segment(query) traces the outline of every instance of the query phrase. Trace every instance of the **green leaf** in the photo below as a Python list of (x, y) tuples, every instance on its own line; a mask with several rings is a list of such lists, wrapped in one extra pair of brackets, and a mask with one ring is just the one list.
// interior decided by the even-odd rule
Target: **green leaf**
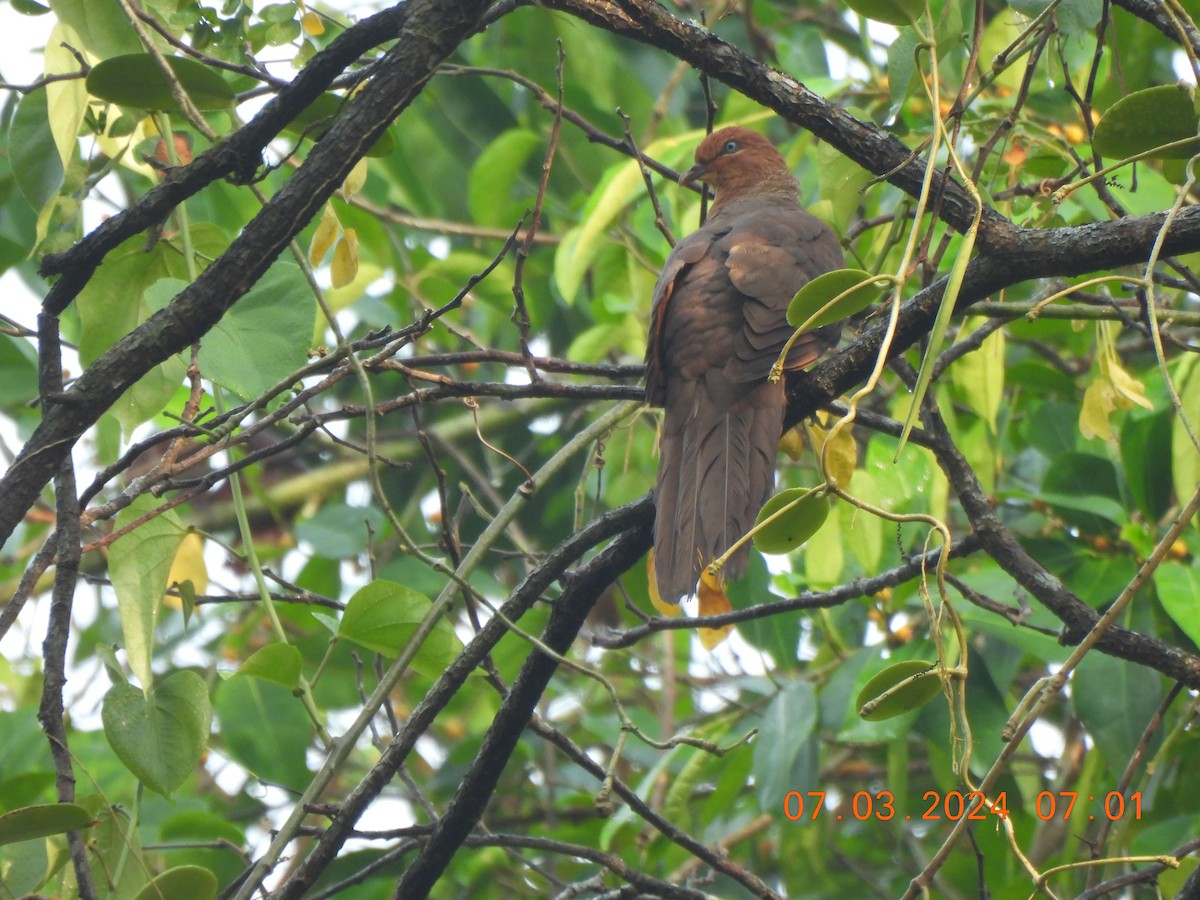
[[(118, 898), (133, 897), (149, 881), (149, 868), (142, 852), (139, 828), (134, 827), (128, 810), (124, 806), (110, 805), (93, 795), (83, 799), (94, 801), (92, 808), (96, 823), (88, 834), (88, 848), (93, 880), (104, 885), (106, 898)], [(67, 896), (75, 896), (75, 892), (69, 892)]]
[[(348, 602), (338, 629), (338, 636), (386, 656), (394, 657), (399, 655), (431, 608), (431, 600), (399, 583), (377, 579), (357, 590)], [(461, 650), (461, 644), (448, 620), (440, 618), (411, 663), (415, 670), (431, 677), (439, 675)]]
[(1084, 531), (1093, 534), (1107, 532), (1112, 525), (1122, 525), (1129, 517), (1121, 502), (1115, 466), (1108, 459), (1091, 454), (1079, 453), (1063, 453), (1053, 460), (1042, 481), (1042, 489), (1035, 498), (1048, 503), (1061, 518)]
[[(895, 115), (901, 110), (905, 99), (916, 90), (921, 83), (917, 77), (915, 50), (920, 41), (916, 29), (912, 27), (900, 27), (897, 36), (887, 47), (887, 64), (888, 86), (891, 103), (890, 112)], [(996, 16), (997, 20), (1004, 17)]]
[(873, 178), (872, 174), (828, 143), (822, 142), (816, 148), (817, 171), (821, 201), (814, 205), (811, 211), (830, 224), (838, 234), (843, 234), (850, 226), (856, 210), (863, 202), (861, 191)]
[(792, 488), (777, 493), (764, 504), (756, 519), (756, 527), (773, 516), (777, 516), (754, 535), (754, 544), (761, 552), (771, 554), (785, 554), (799, 547), (821, 528), (828, 516), (831, 504), (828, 498), (818, 491), (804, 488)]
[(910, 25), (924, 13), (924, 0), (847, 0), (846, 6), (864, 17), (896, 26)]
[[(1060, 31), (1067, 35), (1079, 35), (1094, 29), (1100, 18), (1102, 7), (1101, 0), (1062, 0), (1055, 9), (1056, 20)], [(1050, 0), (1008, 0), (1008, 5), (1030, 18), (1040, 15), (1049, 6)]]
[(73, 29), (82, 38), (83, 46), (78, 48), (89, 51), (97, 57), (103, 59), (125, 53), (133, 53), (143, 49), (140, 41), (118, 0), (50, 0), (49, 4), (58, 19)]
[[(319, 96), (295, 117), (283, 130), (300, 137), (314, 141), (318, 140), (326, 133), (336, 117), (349, 103), (348, 97), (330, 92)], [(390, 130), (384, 131), (371, 147), (364, 152), (367, 157), (381, 157), (390, 155), (396, 149), (396, 141)]]
[[(582, 285), (585, 274), (601, 249), (609, 243), (608, 228), (617, 217), (645, 188), (640, 168), (636, 160), (630, 160), (610, 167), (592, 193), (580, 217), (582, 224), (568, 231), (556, 251), (554, 265), (555, 278), (559, 291), (568, 303), (573, 303)], [(664, 155), (696, 142), (703, 134), (699, 131), (691, 131), (683, 134), (657, 140), (643, 150), (646, 156), (662, 159)], [(668, 158), (676, 159), (681, 154), (677, 152)]]
[[(150, 370), (124, 393), (112, 409), (127, 436), (134, 428), (162, 411), (171, 401), (186, 376), (187, 366), (179, 356), (172, 356)], [(128, 310), (143, 319), (151, 313), (166, 307), (174, 297), (187, 286), (187, 282), (173, 278), (163, 278), (147, 287), (138, 304)]]
[(223, 839), (237, 847), (245, 841), (245, 831), (240, 825), (218, 815), (199, 809), (192, 809), (174, 813), (163, 821), (158, 832), (158, 839), (165, 841), (181, 841), (193, 839)]
[(39, 212), (56, 197), (63, 182), (64, 170), (49, 123), (47, 92), (43, 89), (28, 92), (20, 101), (8, 129), (7, 142), (14, 180), (33, 211)]
[(115, 684), (104, 697), (102, 719), (106, 737), (115, 754), (144, 785), (167, 797), (186, 780), (199, 763), (206, 747), (211, 727), (212, 709), (204, 680), (195, 672), (185, 670), (175, 672), (157, 684), (149, 697), (130, 684)]
[(3, 887), (10, 897), (43, 896), (36, 893), (47, 881), (47, 873), (51, 868), (49, 851), (52, 842), (45, 840), (37, 840), (15, 844), (4, 848), (2, 862), (4, 874)]
[[(800, 638), (799, 620), (784, 621), (771, 617), (762, 617), (743, 622), (738, 625), (738, 632), (746, 641), (762, 651), (770, 653), (778, 667), (786, 667), (795, 661)], [(734, 609), (742, 609), (762, 603), (771, 596), (770, 587), (771, 576), (764, 558), (758, 554), (751, 554), (746, 571), (742, 577), (727, 585), (728, 597)]]
[(1171, 502), (1171, 410), (1164, 410), (1153, 415), (1128, 416), (1121, 428), (1119, 446), (1123, 467), (1133, 500), (1151, 522), (1157, 522), (1167, 511)]
[(0, 406), (8, 413), (15, 408), (27, 403), (38, 395), (36, 353), (27, 341), (5, 335), (0, 335)]
[(1092, 148), (1103, 157), (1122, 159), (1168, 144), (1191, 138), (1196, 139), (1183, 146), (1153, 154), (1154, 158), (1186, 159), (1200, 151), (1200, 140), (1197, 136), (1198, 120), (1190, 88), (1177, 84), (1152, 87), (1129, 94), (1110, 107), (1096, 126)]
[(85, 828), (93, 824), (93, 817), (89, 811), (75, 803), (54, 803), (23, 807), (0, 815), (0, 845), (25, 841)]
[(252, 400), (305, 364), (310, 347), (316, 318), (316, 301), (301, 270), (294, 262), (277, 261), (203, 339), (199, 356), (200, 368), (204, 375), (244, 400)]
[(790, 301), (787, 313), (787, 322), (795, 328), (803, 327), (806, 331), (839, 321), (857, 313), (878, 301), (880, 290), (876, 282), (882, 280), (886, 284), (890, 279), (873, 276), (868, 272), (857, 269), (841, 269), (822, 274), (802, 287)]
[(133, 900), (162, 900), (167, 897), (173, 900), (210, 900), (217, 895), (218, 885), (216, 876), (210, 870), (194, 865), (182, 865), (165, 871), (154, 878), (139, 891)]
[[(157, 61), (149, 53), (133, 53), (104, 60), (92, 68), (85, 81), (88, 92), (95, 97), (124, 107), (178, 113), (182, 111), (172, 95), (170, 86)], [(167, 57), (167, 62), (179, 84), (197, 109), (203, 110), (224, 109), (232, 103), (235, 95), (229, 84), (213, 69), (195, 60), (184, 57)]]
[[(1200, 456), (1193, 442), (1193, 437), (1200, 424), (1195, 411), (1200, 409), (1200, 357), (1191, 353), (1181, 360), (1174, 374), (1182, 408), (1188, 417), (1186, 425), (1176, 409), (1173, 414), (1171, 441), (1171, 471), (1176, 497), (1183, 504), (1200, 486)], [(1190, 434), (1187, 425), (1192, 429)]]
[[(1006, 342), (1003, 330), (997, 330), (985, 338), (981, 346), (957, 359), (950, 368), (951, 382), (957, 394), (970, 409), (987, 423), (990, 434), (993, 438), (997, 433), (997, 421), (1004, 394), (1005, 380), (1005, 352)], [(970, 317), (964, 322), (961, 337), (964, 338), (987, 321), (982, 317)]]
[(525, 203), (515, 204), (509, 199), (512, 189), (530, 156), (541, 143), (541, 136), (530, 130), (518, 128), (504, 132), (488, 145), (477, 157), (468, 177), (468, 204), (473, 220), (482, 225), (513, 228), (523, 209), (533, 205), (531, 196)]
[[(856, 699), (859, 715), (866, 721), (881, 721), (899, 716), (923, 706), (941, 692), (941, 681), (934, 663), (917, 659), (900, 661), (889, 666), (869, 680), (860, 691)], [(879, 699), (886, 693), (910, 678), (914, 680), (897, 689), (887, 697)], [(871, 702), (876, 704), (868, 712), (863, 709)]]
[(261, 19), (272, 24), (284, 24), (292, 22), (296, 19), (297, 9), (294, 3), (275, 3), (263, 7), (257, 12)]
[[(129, 664), (149, 698), (153, 677), (151, 669), (156, 622), (171, 565), (187, 530), (174, 511), (168, 511), (141, 524), (115, 541), (110, 548), (109, 573), (116, 596)], [(161, 501), (146, 493), (135, 500), (117, 516), (115, 527), (122, 528), (154, 509)]]
[[(867, 514), (848, 504), (840, 504), (838, 528), (822, 529), (832, 531), (840, 549), (848, 549), (865, 572), (879, 571), (889, 531), (894, 534), (894, 529), (884, 520), (874, 515)], [(878, 470), (865, 468), (855, 474), (854, 494), (869, 503), (888, 509), (901, 500), (900, 496), (889, 496), (887, 488), (881, 484), (877, 474)], [(810, 547), (808, 554), (816, 552)]]
[[(112, 251), (75, 300), (81, 323), (80, 356), (85, 365), (92, 362), (156, 311), (164, 307), (186, 285), (187, 267), (179, 246), (170, 241), (158, 241), (150, 252), (146, 251), (144, 238), (136, 235)], [(186, 372), (186, 365), (177, 357), (172, 357), (154, 369), (122, 395), (113, 410), (126, 432), (162, 410), (177, 390)], [(220, 228), (207, 222), (192, 225), (192, 244), (198, 258), (216, 258), (229, 244)]]
[(252, 654), (238, 669), (233, 677), (253, 676), (276, 682), (293, 690), (298, 686), (301, 673), (302, 657), (298, 648), (291, 644), (275, 643), (261, 648)]
[[(1162, 699), (1161, 675), (1151, 670), (1098, 652), (1086, 654), (1071, 679), (1071, 695), (1072, 703), (1103, 757), (1113, 771), (1119, 771), (1125, 766), (1140, 742), (1146, 727)], [(1160, 730), (1154, 735), (1145, 757), (1152, 758), (1163, 737)]]
[(755, 739), (753, 767), (757, 796), (762, 809), (776, 808), (786, 793), (800, 785), (813, 785), (817, 770), (817, 757), (815, 737), (818, 707), (813, 686), (808, 680), (798, 679), (789, 683), (773, 697), (763, 714), (760, 731)]
[(307, 785), (311, 775), (306, 764), (306, 755), (312, 732), (312, 723), (298, 698), (287, 688), (277, 683), (254, 677), (234, 677), (218, 684), (215, 701), (222, 750), (258, 778), (300, 792)]
[[(827, 590), (839, 584), (845, 565), (845, 543), (838, 528), (821, 528), (809, 540), (804, 556), (804, 575), (810, 590)], [(856, 523), (861, 523), (874, 518), (861, 516)]]
[(32, 0), (10, 0), (13, 9), (20, 13), (32, 16), (42, 15), (51, 12), (50, 8)]
[(941, 352), (974, 245), (975, 233), (973, 229), (964, 234), (953, 258), (953, 263), (939, 304), (939, 308), (932, 327), (929, 332), (923, 357), (911, 395), (908, 411), (894, 458), (899, 461), (911, 430), (919, 416), (921, 407), (933, 377), (936, 362)]
[(321, 507), (311, 518), (300, 521), (296, 526), (296, 537), (311, 544), (319, 556), (332, 559), (350, 558), (365, 552), (371, 533), (378, 534), (388, 524), (385, 515), (376, 506), (353, 506), (344, 503), (330, 502)]
[(1196, 646), (1200, 648), (1200, 574), (1194, 567), (1169, 563), (1160, 566), (1154, 573), (1154, 581), (1161, 604), (1173, 621), (1192, 641)]

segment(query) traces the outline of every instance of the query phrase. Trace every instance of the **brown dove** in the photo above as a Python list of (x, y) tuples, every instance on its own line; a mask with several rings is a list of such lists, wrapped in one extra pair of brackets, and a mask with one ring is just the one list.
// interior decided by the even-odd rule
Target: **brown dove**
[[(781, 436), (785, 404), (784, 382), (769, 383), (767, 376), (793, 331), (786, 321), (786, 309), (795, 292), (815, 276), (843, 266), (842, 251), (832, 230), (800, 207), (797, 184), (780, 154), (763, 136), (742, 127), (726, 127), (707, 136), (695, 151), (695, 165), (679, 179), (685, 185), (700, 181), (715, 189), (715, 200), (705, 224), (673, 247), (654, 291), (647, 355), (646, 395), (649, 403), (665, 407), (655, 494), (654, 565), (658, 594), (668, 604), (695, 592), (701, 570), (752, 527), (758, 511), (774, 490), (776, 449)], [(785, 363), (791, 371), (811, 364), (837, 335), (822, 330), (799, 337)], [(729, 558), (722, 575), (734, 581), (744, 573), (748, 560), (748, 544)]]

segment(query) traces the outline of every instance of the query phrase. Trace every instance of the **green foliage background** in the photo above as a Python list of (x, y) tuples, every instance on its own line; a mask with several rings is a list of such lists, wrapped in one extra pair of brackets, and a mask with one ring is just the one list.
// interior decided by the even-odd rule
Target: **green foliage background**
[[(1195, 100), (1176, 80), (1200, 72), (1198, 32), (1181, 5), (1091, 0), (849, 4), (768, 0), (659, 6), (650, 0), (402, 4), (423, 22), (471, 22), (381, 138), (340, 155), (350, 179), (295, 227), (295, 250), (226, 285), (237, 301), (191, 349), (165, 354), (67, 440), (72, 460), (31, 503), (12, 507), (51, 419), (89, 391), (75, 382), (176, 312), (204, 272), (256, 227), (250, 220), (341, 135), (383, 71), (444, 37), (403, 32), (405, 11), (386, 21), (310, 110), (278, 122), (261, 157), (218, 163), (223, 145), (376, 7), (176, 0), (11, 0), (0, 12), (53, 21), (43, 81), (1, 85), (0, 269), (41, 296), (81, 279), (58, 318), (0, 312), (0, 396), (10, 531), (0, 556), (0, 878), (3, 896), (247, 896), (262, 884), (295, 896), (613, 896), (803, 897), (933, 895), (1198, 896), (1200, 533), (1194, 516), (1200, 475)], [(707, 127), (738, 122), (766, 131), (794, 167), (804, 202), (843, 236), (848, 265), (899, 279), (845, 329), (843, 352), (790, 394), (800, 425), (780, 458), (780, 488), (820, 486), (826, 474), (815, 451), (875, 363), (868, 344), (901, 299), (936, 310), (940, 279), (972, 261), (992, 266), (994, 291), (966, 275), (960, 307), (940, 340), (922, 420), (897, 456), (931, 315), (901, 327), (891, 367), (855, 402), (859, 420), (835, 442), (843, 496), (805, 547), (731, 586), (735, 635), (710, 653), (687, 621), (659, 617), (648, 599), (644, 556), (655, 460), (655, 413), (636, 409), (650, 295), (670, 242), (698, 224), (701, 198), (672, 182)], [(863, 687), (894, 663), (942, 660), (945, 692), (879, 722), (859, 717)], [(226, 166), (198, 190), (169, 200), (86, 270), (84, 250), (204, 165)], [(988, 211), (976, 235), (954, 216), (956, 189), (915, 196), (926, 165), (974, 189)], [(804, 130), (760, 105), (767, 95), (808, 96), (755, 59), (806, 85), (818, 104)], [(1071, 264), (1028, 269), (1017, 238), (1052, 235)], [(1071, 678), (1036, 709), (1035, 740), (1004, 737), (1064, 663)], [(914, 153), (898, 177), (880, 162), (888, 134)], [(149, 50), (165, 59), (200, 110), (182, 108)], [(987, 801), (951, 840), (961, 799), (982, 786)], [(940, 582), (935, 557), (943, 524), (956, 549)], [(1150, 251), (1169, 209), (1175, 243)], [(824, 390), (844, 397), (817, 425)]]

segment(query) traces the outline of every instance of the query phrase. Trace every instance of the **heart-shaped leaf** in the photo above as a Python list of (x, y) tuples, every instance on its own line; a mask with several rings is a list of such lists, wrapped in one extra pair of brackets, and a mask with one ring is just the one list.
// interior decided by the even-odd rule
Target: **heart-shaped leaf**
[(773, 516), (777, 516), (754, 535), (754, 543), (761, 552), (771, 554), (784, 554), (796, 549), (816, 533), (825, 522), (829, 513), (830, 502), (823, 494), (804, 488), (782, 490), (765, 503), (758, 515), (756, 525), (763, 523)]
[(1200, 139), (1197, 135), (1198, 119), (1191, 91), (1182, 85), (1160, 85), (1131, 93), (1109, 108), (1096, 127), (1093, 139), (1093, 149), (1102, 156), (1113, 159), (1123, 159), (1168, 144), (1192, 138), (1191, 143), (1152, 155), (1157, 158), (1187, 159), (1200, 150)]
[(879, 297), (879, 284), (889, 281), (884, 276), (873, 276), (866, 271), (855, 269), (842, 269), (822, 274), (805, 285), (798, 291), (789, 304), (787, 315), (788, 323), (795, 328), (803, 327), (810, 330), (842, 320), (872, 305)]
[[(113, 57), (102, 61), (92, 68), (85, 82), (89, 94), (120, 106), (141, 109), (180, 112), (167, 80), (156, 61), (150, 54), (137, 53)], [(201, 110), (222, 109), (230, 105), (235, 96), (232, 88), (215, 70), (195, 60), (181, 57), (168, 57), (167, 62), (177, 80), (196, 108)]]
[[(398, 656), (433, 605), (427, 597), (403, 585), (382, 579), (377, 579), (355, 592), (348, 602), (338, 629), (338, 636), (359, 644), (385, 656)], [(439, 620), (412, 661), (415, 671), (434, 677), (441, 673), (462, 647), (448, 620)]]
[(148, 787), (168, 797), (195, 769), (205, 749), (211, 728), (212, 710), (204, 680), (197, 673), (185, 670), (174, 673), (156, 685), (149, 698), (139, 689), (127, 683), (114, 685), (105, 696), (101, 713), (106, 739), (118, 757), (133, 774)]
[(200, 366), (206, 377), (246, 400), (257, 396), (304, 364), (311, 344), (316, 315), (316, 303), (301, 268), (292, 261), (277, 260), (258, 281), (206, 336), (199, 352)]
[[(890, 666), (870, 679), (857, 695), (856, 702), (861, 717), (868, 721), (880, 721), (892, 718), (918, 708), (930, 700), (941, 691), (941, 680), (938, 676), (935, 664), (922, 660), (905, 660)], [(881, 700), (883, 694), (910, 678), (914, 679)], [(863, 709), (869, 704), (873, 704), (868, 710)]]
[(298, 648), (289, 644), (278, 643), (265, 646), (253, 653), (238, 669), (234, 676), (252, 676), (275, 682), (291, 689), (298, 687), (302, 665), (302, 657)]
[[(148, 693), (153, 677), (151, 668), (157, 619), (170, 570), (186, 531), (176, 513), (169, 510), (144, 522), (114, 542), (110, 550), (109, 567), (110, 576), (116, 595), (129, 666)], [(135, 521), (151, 511), (159, 501), (147, 494), (134, 501), (118, 515), (116, 522), (118, 528)]]
[(7, 812), (0, 816), (0, 845), (35, 839), (87, 827), (93, 824), (93, 817), (84, 807), (71, 803), (55, 803), (24, 807)]

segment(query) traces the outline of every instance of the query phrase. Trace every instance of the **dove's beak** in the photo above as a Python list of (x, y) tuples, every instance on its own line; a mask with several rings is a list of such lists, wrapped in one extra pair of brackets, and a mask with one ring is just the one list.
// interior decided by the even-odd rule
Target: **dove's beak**
[(707, 165), (697, 163), (679, 177), (679, 184), (686, 187), (694, 186), (697, 181), (703, 181), (707, 171)]

